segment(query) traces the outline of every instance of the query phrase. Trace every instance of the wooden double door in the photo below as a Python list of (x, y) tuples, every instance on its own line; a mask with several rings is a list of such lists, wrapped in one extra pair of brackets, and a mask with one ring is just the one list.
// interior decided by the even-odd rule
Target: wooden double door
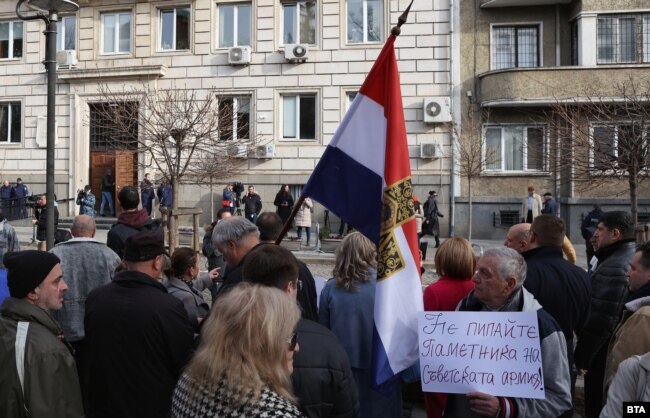
[[(114, 178), (115, 184), (113, 199), (115, 205), (116, 215), (119, 215), (123, 211), (118, 201), (117, 195), (123, 186), (133, 186), (137, 188), (137, 153), (134, 151), (112, 150), (110, 151), (91, 151), (90, 172), (91, 185), (93, 194), (96, 196), (96, 202), (95, 210), (99, 211), (102, 195), (101, 189), (102, 179), (106, 172), (110, 169)], [(109, 213), (109, 208), (105, 208), (105, 215)]]

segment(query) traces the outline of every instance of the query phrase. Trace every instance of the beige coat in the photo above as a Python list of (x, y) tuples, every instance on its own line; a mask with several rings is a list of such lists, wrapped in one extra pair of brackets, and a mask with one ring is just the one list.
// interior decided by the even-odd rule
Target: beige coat
[[(532, 213), (533, 219), (540, 215), (543, 205), (541, 196), (536, 193), (533, 193), (533, 198)], [(528, 209), (528, 195), (522, 199), (522, 208), (521, 213), (525, 223), (527, 215)]]
[(313, 207), (313, 201), (309, 198), (305, 198), (300, 208), (297, 212), (295, 218), (295, 227), (311, 227), (311, 210)]
[(422, 205), (419, 205), (419, 209), (415, 211), (416, 225), (416, 229), (418, 234), (422, 233), (422, 227), (424, 216), (424, 211)]

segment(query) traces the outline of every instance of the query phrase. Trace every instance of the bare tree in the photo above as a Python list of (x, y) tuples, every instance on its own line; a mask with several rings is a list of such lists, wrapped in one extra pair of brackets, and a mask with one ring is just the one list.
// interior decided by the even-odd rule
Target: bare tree
[(578, 190), (606, 190), (610, 193), (628, 193), (632, 215), (635, 223), (637, 222), (638, 206), (638, 191), (640, 183), (647, 179), (650, 169), (650, 149), (648, 140), (650, 132), (650, 80), (641, 81), (630, 79), (615, 86), (613, 98), (595, 94), (587, 94), (579, 101), (568, 102), (556, 101), (548, 118), (549, 124), (560, 137), (561, 156), (560, 163), (571, 176)]
[(242, 112), (237, 107), (235, 98), (220, 98), (214, 91), (177, 88), (157, 89), (144, 85), (138, 89), (113, 91), (105, 84), (100, 84), (99, 91), (101, 106), (95, 107), (102, 115), (101, 120), (109, 121), (104, 128), (111, 132), (112, 148), (132, 150), (141, 154), (139, 161), (144, 167), (153, 168), (172, 185), (173, 195), (171, 213), (169, 221), (169, 246), (171, 252), (175, 248), (178, 234), (177, 221), (179, 187), (185, 180), (203, 181), (207, 178), (215, 179), (225, 177), (237, 168), (255, 144), (256, 139), (251, 136), (249, 112)]
[(451, 168), (456, 171), (456, 174), (466, 179), (468, 187), (468, 239), (472, 240), (473, 210), (473, 194), (472, 187), (475, 180), (480, 177), (486, 168), (499, 161), (499, 155), (497, 155), (495, 150), (489, 150), (484, 146), (481, 121), (489, 119), (489, 115), (487, 110), (475, 110), (470, 103), (466, 114), (462, 116), (463, 126), (461, 131), (457, 125), (451, 126), (451, 130), (456, 140), (455, 145), (455, 150), (457, 157), (457, 164)]

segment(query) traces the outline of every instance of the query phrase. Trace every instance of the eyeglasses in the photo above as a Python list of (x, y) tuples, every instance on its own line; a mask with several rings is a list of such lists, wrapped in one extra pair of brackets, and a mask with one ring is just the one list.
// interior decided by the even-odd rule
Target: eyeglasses
[(298, 335), (297, 331), (294, 331), (291, 337), (292, 338), (287, 339), (287, 342), (289, 351), (295, 351), (295, 349), (297, 345), (297, 335)]

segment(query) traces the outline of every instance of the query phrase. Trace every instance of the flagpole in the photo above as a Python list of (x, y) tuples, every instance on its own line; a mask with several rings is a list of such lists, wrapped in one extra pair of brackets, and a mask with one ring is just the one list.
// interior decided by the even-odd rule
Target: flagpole
[(414, 0), (411, 0), (411, 1), (408, 6), (403, 13), (399, 16), (397, 25), (392, 28), (391, 30), (391, 34), (395, 36), (399, 36), (401, 32), (401, 26), (405, 23), (406, 23), (409, 12)]
[(305, 195), (301, 195), (298, 200), (294, 206), (292, 211), (289, 217), (284, 225), (282, 230), (279, 236), (276, 240), (275, 244), (278, 245), (280, 244), (287, 233), (298, 211), (302, 205), (305, 199)]

